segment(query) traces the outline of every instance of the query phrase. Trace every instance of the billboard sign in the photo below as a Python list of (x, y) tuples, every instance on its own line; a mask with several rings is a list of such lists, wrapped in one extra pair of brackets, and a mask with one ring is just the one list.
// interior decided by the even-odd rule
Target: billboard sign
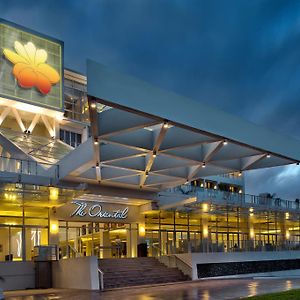
[(6, 21), (0, 19), (0, 97), (19, 101), (48, 108), (58, 110), (63, 110), (63, 42), (47, 37)]

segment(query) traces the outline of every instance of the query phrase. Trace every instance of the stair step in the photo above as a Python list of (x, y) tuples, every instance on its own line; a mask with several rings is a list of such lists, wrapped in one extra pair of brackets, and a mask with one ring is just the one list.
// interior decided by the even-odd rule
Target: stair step
[(179, 269), (175, 268), (168, 268), (163, 264), (159, 262), (156, 258), (148, 257), (143, 257), (139, 258), (131, 258), (109, 259), (99, 259), (99, 268), (103, 271), (104, 275), (104, 287), (109, 289), (113, 288), (137, 285), (142, 285), (157, 284), (162, 283), (184, 281), (189, 280), (188, 276), (184, 275)]

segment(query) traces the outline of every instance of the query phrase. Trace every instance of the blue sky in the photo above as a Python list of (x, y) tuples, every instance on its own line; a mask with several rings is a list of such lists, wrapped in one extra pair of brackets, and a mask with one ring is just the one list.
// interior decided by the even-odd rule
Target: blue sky
[[(257, 0), (127, 0), (21, 0), (0, 1), (0, 17), (12, 21), (65, 41), (65, 66), (72, 69), (85, 73), (85, 59), (89, 57), (122, 72), (132, 74), (159, 86), (209, 104), (280, 132), (300, 139), (300, 1)], [(284, 198), (292, 199), (300, 196), (300, 167), (291, 166), (280, 168), (248, 172), (246, 176), (248, 193), (268, 192), (275, 193)]]

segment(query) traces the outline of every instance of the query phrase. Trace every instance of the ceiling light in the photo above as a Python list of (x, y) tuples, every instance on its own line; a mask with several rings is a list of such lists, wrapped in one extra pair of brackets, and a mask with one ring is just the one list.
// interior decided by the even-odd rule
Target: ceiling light
[(169, 126), (168, 122), (164, 122), (163, 127), (163, 128), (167, 129)]

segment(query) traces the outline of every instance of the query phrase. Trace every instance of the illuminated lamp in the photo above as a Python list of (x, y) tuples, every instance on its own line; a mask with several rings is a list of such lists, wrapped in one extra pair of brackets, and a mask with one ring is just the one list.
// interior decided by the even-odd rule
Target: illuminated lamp
[(141, 236), (145, 236), (145, 227), (143, 225), (139, 225), (139, 235)]
[(205, 168), (206, 167), (206, 163), (204, 161), (202, 164), (202, 168)]
[(53, 234), (57, 234), (59, 230), (58, 223), (59, 222), (55, 221), (52, 220), (50, 224), (50, 233)]
[(91, 106), (92, 109), (95, 109), (96, 107), (96, 103), (94, 102), (92, 102), (90, 106)]

